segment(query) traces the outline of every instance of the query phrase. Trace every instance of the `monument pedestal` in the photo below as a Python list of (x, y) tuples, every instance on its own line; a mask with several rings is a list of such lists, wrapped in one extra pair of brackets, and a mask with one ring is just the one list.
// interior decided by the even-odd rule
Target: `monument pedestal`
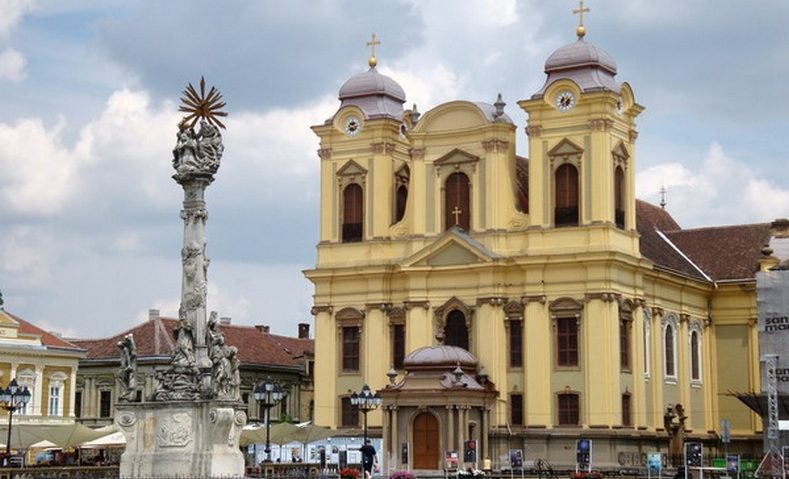
[(121, 458), (120, 475), (121, 479), (132, 479), (156, 477), (244, 478), (244, 458), (239, 446), (241, 431), (246, 422), (246, 414), (241, 403), (235, 401), (200, 400), (133, 403), (118, 403), (115, 422), (127, 440), (126, 449)]

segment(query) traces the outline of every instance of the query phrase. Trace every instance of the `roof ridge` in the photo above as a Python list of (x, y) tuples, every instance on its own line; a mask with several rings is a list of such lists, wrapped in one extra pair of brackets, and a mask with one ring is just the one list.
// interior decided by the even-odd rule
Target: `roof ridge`
[(671, 232), (692, 232), (709, 230), (722, 229), (744, 227), (765, 226), (769, 226), (772, 224), (768, 222), (763, 222), (759, 223), (747, 223), (739, 224), (721, 225), (705, 226), (694, 228), (687, 228), (679, 230), (675, 230)]
[(662, 232), (660, 230), (656, 230), (656, 233), (668, 244), (685, 260), (699, 272), (707, 280), (714, 283), (710, 276), (705, 272), (694, 262), (678, 247)]

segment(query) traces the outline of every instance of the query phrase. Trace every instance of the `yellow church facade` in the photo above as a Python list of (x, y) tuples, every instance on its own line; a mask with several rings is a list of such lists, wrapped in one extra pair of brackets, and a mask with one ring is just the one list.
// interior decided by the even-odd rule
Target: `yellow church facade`
[[(423, 114), (403, 108), (405, 93), (394, 80), (379, 73), (372, 58), (370, 70), (350, 78), (340, 90), (340, 107), (332, 118), (312, 129), (320, 138), (320, 236), (315, 267), (304, 273), (315, 285), (315, 423), (332, 427), (353, 426), (359, 417), (349, 398), (366, 383), (374, 390), (392, 388), (409, 374), (402, 362), (413, 351), (444, 344), (469, 350), (497, 395), (485, 408), (487, 417), (476, 425), (459, 411), (447, 432), (426, 440), (440, 451), (461, 450), (465, 439), (480, 439), (480, 455), (503, 467), (510, 448), (525, 449), (527, 459), (543, 458), (557, 464), (573, 464), (575, 438), (596, 438), (596, 454), (601, 465), (641, 465), (643, 452), (667, 451), (670, 425), (683, 422), (685, 435), (718, 445), (722, 418), (731, 422), (732, 449), (751, 453), (758, 448), (761, 421), (729, 392), (759, 390), (754, 271), (776, 264), (777, 259), (760, 252), (775, 230), (766, 224), (682, 231), (666, 211), (635, 199), (637, 117), (642, 111), (629, 84), (617, 82), (615, 60), (580, 36), (578, 41), (557, 50), (547, 61), (545, 87), (518, 104), (527, 117), (528, 159), (516, 155), (516, 127), (500, 96), (494, 104), (464, 101), (445, 102)], [(444, 455), (415, 467), (413, 455), (402, 458), (401, 444), (417, 442), (413, 413), (405, 416), (388, 404), (368, 415), (371, 428), (382, 431), (386, 459), (392, 467), (441, 468)], [(714, 248), (728, 249), (725, 266), (718, 265)], [(435, 413), (438, 422), (454, 417)]]

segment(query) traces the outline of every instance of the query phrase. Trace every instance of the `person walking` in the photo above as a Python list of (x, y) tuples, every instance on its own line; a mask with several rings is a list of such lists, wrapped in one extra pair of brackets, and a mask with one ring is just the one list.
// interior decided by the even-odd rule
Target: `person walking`
[(370, 479), (372, 476), (373, 467), (377, 462), (376, 450), (371, 444), (370, 440), (366, 440), (364, 445), (360, 449), (362, 457), (362, 464), (364, 472), (365, 479)]

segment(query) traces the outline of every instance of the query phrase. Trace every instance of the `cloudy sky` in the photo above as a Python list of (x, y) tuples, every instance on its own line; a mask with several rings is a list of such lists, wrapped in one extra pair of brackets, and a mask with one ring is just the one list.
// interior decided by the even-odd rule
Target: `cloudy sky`
[[(317, 139), (308, 128), (330, 116), (339, 105), (335, 95), (344, 80), (366, 68), (368, 36), (375, 31), (384, 44), (378, 48), (379, 70), (397, 80), (422, 112), (452, 98), (494, 102), (497, 92), (503, 93), (509, 115), (522, 127), (526, 117), (515, 105), (542, 86), (544, 61), (553, 50), (574, 40), (573, 0), (314, 0), (262, 1), (0, 0), (0, 283), (7, 309), (47, 329), (84, 337), (109, 336), (142, 320), (150, 307), (174, 316), (180, 292), (181, 190), (170, 178), (179, 91), (202, 76), (223, 90), (229, 109), (223, 166), (208, 193), (209, 307), (241, 324), (270, 324), (274, 333), (295, 334), (297, 322), (309, 321), (311, 287), (300, 272), (313, 264), (317, 230), (318, 172)], [(619, 81), (629, 81), (646, 110), (640, 117), (637, 195), (655, 203), (662, 184), (668, 189), (668, 208), (683, 227), (765, 221), (789, 216), (789, 119), (786, 86), (789, 75), (789, 2), (725, 0), (588, 0), (587, 39), (613, 55), (619, 65)], [(519, 152), (526, 154), (525, 136), (519, 128)]]

